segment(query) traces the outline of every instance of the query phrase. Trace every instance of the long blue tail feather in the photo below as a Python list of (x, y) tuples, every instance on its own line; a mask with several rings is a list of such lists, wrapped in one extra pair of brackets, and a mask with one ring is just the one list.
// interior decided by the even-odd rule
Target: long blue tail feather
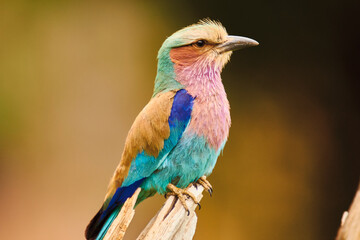
[(114, 220), (117, 216), (126, 200), (132, 196), (136, 190), (141, 185), (145, 178), (139, 180), (128, 186), (118, 188), (113, 196), (110, 201), (107, 207), (104, 210), (104, 204), (98, 212), (90, 222), (86, 229), (85, 233), (86, 239), (91, 240), (95, 240), (93, 239), (99, 240), (103, 239), (108, 229)]
[(96, 239), (97, 240), (102, 240), (105, 236), (108, 230), (112, 223), (115, 219), (120, 211), (122, 206), (120, 206), (116, 208), (107, 219), (99, 233)]

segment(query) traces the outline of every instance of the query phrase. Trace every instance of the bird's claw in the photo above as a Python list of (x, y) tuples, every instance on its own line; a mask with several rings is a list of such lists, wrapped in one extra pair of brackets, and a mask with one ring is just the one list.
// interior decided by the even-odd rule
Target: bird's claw
[(212, 186), (208, 180), (207, 180), (205, 176), (203, 176), (199, 178), (197, 182), (199, 184), (203, 186), (205, 190), (207, 190), (209, 192), (210, 196), (212, 196), (213, 190)]
[(172, 195), (177, 197), (185, 209), (186, 213), (187, 211), (187, 216), (191, 215), (190, 214), (190, 212), (189, 208), (186, 203), (186, 199), (185, 195), (186, 195), (192, 199), (199, 207), (200, 210), (201, 206), (194, 195), (186, 189), (177, 188), (176, 186), (170, 183), (170, 184), (167, 185), (167, 188), (171, 191), (167, 193), (166, 193), (165, 197)]

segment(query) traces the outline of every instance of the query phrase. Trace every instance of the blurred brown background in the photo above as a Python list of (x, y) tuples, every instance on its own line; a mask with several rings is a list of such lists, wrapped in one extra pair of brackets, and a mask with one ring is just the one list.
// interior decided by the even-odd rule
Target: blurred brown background
[[(284, 1), (122, 1), (34, 1), (0, 1), (0, 239), (82, 239), (85, 226), (100, 206), (110, 177), (119, 161), (127, 132), (137, 114), (151, 97), (156, 70), (156, 54), (163, 41), (176, 30), (206, 17), (220, 20), (230, 33), (254, 38), (260, 42), (260, 46), (235, 53), (223, 73), (224, 82), (231, 105), (233, 123), (228, 143), (210, 179), (215, 191), (211, 199), (207, 194), (203, 200), (195, 239), (300, 239), (334, 239), (343, 212), (350, 204), (359, 180), (360, 160), (359, 138), (360, 134), (359, 32), (358, 1)], [(126, 239), (134, 239), (165, 200), (158, 195), (140, 204)]]

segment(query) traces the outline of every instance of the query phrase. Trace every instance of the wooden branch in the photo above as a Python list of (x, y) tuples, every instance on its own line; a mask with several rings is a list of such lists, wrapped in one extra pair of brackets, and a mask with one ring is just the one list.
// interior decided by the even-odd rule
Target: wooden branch
[(109, 228), (105, 236), (104, 235), (104, 240), (122, 240), (128, 227), (135, 213), (134, 207), (138, 196), (141, 190), (139, 187), (135, 192), (131, 198), (127, 199), (127, 200), (121, 209), (121, 210)]
[[(198, 206), (190, 197), (185, 201), (190, 211), (190, 215), (188, 216), (184, 208), (175, 196), (170, 196), (166, 201), (162, 208), (158, 212), (148, 224), (136, 240), (187, 240), (192, 239), (195, 233), (197, 221), (197, 217), (194, 209)], [(126, 230), (132, 219), (135, 212), (134, 207), (138, 195), (140, 191), (140, 187), (132, 197), (127, 200), (116, 218), (110, 227), (103, 240), (120, 240), (124, 237)], [(197, 184), (196, 186), (191, 186), (188, 190), (200, 201), (203, 197), (202, 193), (204, 189), (201, 185)]]
[[(197, 222), (197, 217), (194, 209), (198, 206), (192, 199), (188, 198), (186, 201), (187, 207), (188, 205), (190, 211), (190, 215), (188, 217), (187, 213), (181, 203), (174, 196), (170, 196), (158, 213), (154, 217), (148, 224), (137, 239), (138, 240), (173, 240), (192, 239), (195, 233), (196, 226)], [(197, 189), (195, 186), (191, 186), (188, 190), (200, 201), (203, 197), (202, 193), (204, 189), (202, 186), (197, 184)]]
[(336, 240), (359, 240), (360, 238), (360, 184), (359, 187), (353, 201), (349, 210), (350, 211), (345, 211), (341, 220), (341, 226), (338, 232)]

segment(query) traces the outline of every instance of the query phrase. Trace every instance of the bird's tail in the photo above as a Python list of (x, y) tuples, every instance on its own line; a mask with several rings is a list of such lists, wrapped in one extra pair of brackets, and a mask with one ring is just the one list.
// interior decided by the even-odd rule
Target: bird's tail
[[(124, 187), (119, 187), (111, 198), (106, 200), (103, 205), (97, 213), (90, 222), (87, 227), (85, 231), (85, 236), (87, 240), (99, 240), (103, 239), (108, 229), (114, 220), (117, 216), (126, 200), (134, 194), (136, 190), (146, 178), (142, 178), (144, 179), (139, 180), (128, 186)], [(139, 196), (138, 201), (139, 203), (139, 199), (140, 201)]]

